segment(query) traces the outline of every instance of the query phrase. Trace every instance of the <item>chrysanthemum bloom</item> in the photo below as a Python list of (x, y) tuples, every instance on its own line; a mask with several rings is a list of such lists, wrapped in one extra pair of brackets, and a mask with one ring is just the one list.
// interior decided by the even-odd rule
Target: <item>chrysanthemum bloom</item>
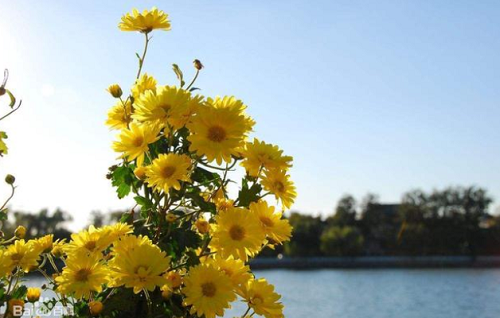
[(39, 253), (35, 248), (33, 241), (26, 242), (26, 241), (22, 239), (16, 241), (8, 247), (4, 255), (6, 258), (10, 259), (12, 267), (20, 267), (23, 271), (27, 273), (32, 270), (38, 266)]
[(123, 153), (122, 158), (126, 158), (129, 162), (137, 158), (137, 165), (141, 167), (144, 161), (145, 152), (148, 151), (148, 145), (158, 140), (159, 139), (158, 130), (155, 126), (146, 124), (139, 125), (131, 122), (129, 129), (123, 129), (120, 134), (119, 141), (115, 141), (112, 148), (117, 152)]
[(282, 212), (276, 211), (274, 206), (269, 206), (266, 201), (262, 200), (256, 203), (252, 202), (250, 205), (250, 211), (256, 215), (260, 221), (263, 229), (265, 233), (272, 241), (280, 244), (284, 242), (289, 240), (291, 236), (292, 228), (289, 223), (287, 219), (282, 219)]
[(212, 239), (210, 243), (210, 248), (217, 251), (221, 256), (226, 258), (230, 256), (244, 261), (248, 261), (248, 256), (252, 257), (260, 250), (265, 239), (265, 235), (260, 224), (260, 220), (255, 215), (244, 208), (233, 208), (220, 212), (215, 217), (216, 225), (212, 234)]
[(158, 158), (154, 159), (151, 165), (147, 167), (146, 176), (146, 181), (149, 187), (153, 187), (157, 192), (163, 191), (168, 192), (171, 187), (177, 190), (181, 189), (180, 181), (184, 181), (189, 182), (190, 180), (189, 173), (190, 175), (191, 160), (188, 156), (171, 153), (169, 154), (160, 154)]
[(161, 10), (159, 10), (154, 6), (150, 11), (144, 10), (141, 14), (137, 9), (133, 9), (132, 14), (128, 13), (121, 17), (121, 21), (119, 24), (119, 29), (123, 31), (137, 31), (143, 33), (148, 33), (156, 29), (167, 31), (171, 28), (170, 22), (168, 19), (168, 14)]
[(105, 123), (111, 129), (126, 129), (130, 123), (131, 119), (132, 109), (130, 99), (125, 101), (119, 101), (110, 109), (108, 113), (108, 117)]
[(199, 108), (205, 106), (205, 97), (201, 95), (191, 95), (191, 96), (186, 105), (186, 106), (179, 116), (173, 117), (170, 120), (174, 127), (182, 127), (191, 121), (193, 115), (197, 112)]
[(109, 264), (113, 278), (112, 285), (116, 287), (123, 285), (128, 288), (133, 288), (134, 293), (138, 293), (144, 290), (153, 291), (157, 286), (160, 287), (166, 284), (166, 279), (161, 275), (167, 271), (170, 265), (170, 260), (162, 250), (157, 246), (148, 242), (136, 246), (127, 251), (125, 249), (118, 246), (114, 253), (114, 257)]
[(0, 279), (10, 275), (14, 267), (13, 262), (10, 257), (9, 258), (4, 249), (0, 249)]
[(184, 119), (184, 115), (188, 110), (188, 103), (190, 99), (190, 93), (183, 89), (173, 86), (160, 86), (155, 91), (151, 90), (144, 93), (134, 102), (134, 111), (133, 118), (138, 121), (151, 123), (161, 128), (170, 126), (174, 129), (182, 128), (183, 125), (179, 125)]
[(207, 104), (215, 108), (224, 109), (222, 108), (233, 110), (238, 112), (245, 117), (245, 121), (246, 129), (251, 130), (254, 125), (255, 125), (255, 121), (245, 113), (247, 106), (240, 100), (233, 96), (226, 96), (222, 97), (218, 96), (214, 98), (207, 98)]
[(262, 185), (264, 189), (270, 192), (275, 195), (276, 199), (281, 201), (283, 206), (286, 208), (290, 208), (294, 201), (297, 195), (296, 190), (294, 183), (290, 180), (290, 176), (286, 174), (286, 171), (280, 170), (267, 170), (262, 178)]
[(258, 315), (268, 318), (280, 318), (284, 317), (283, 312), (283, 305), (280, 301), (281, 296), (274, 291), (274, 286), (270, 284), (264, 279), (252, 279), (246, 285), (241, 295), (248, 304), (255, 312)]
[(80, 254), (96, 254), (100, 256), (100, 253), (110, 246), (113, 241), (114, 237), (111, 236), (109, 230), (104, 228), (95, 228), (94, 226), (90, 226), (88, 230), (83, 230), (78, 233), (73, 233), (71, 236), (71, 241), (64, 246), (66, 254), (82, 253)]
[(65, 248), (66, 242), (65, 244), (65, 239), (61, 240), (55, 240), (57, 241), (53, 243), (53, 247), (51, 251), (51, 254), (56, 257), (59, 258), (63, 256), (65, 252)]
[(26, 297), (28, 301), (32, 303), (36, 302), (40, 299), (41, 293), (41, 292), (40, 288), (31, 287), (27, 289), (27, 293)]
[(250, 268), (241, 260), (236, 260), (231, 256), (228, 258), (223, 258), (216, 254), (213, 258), (209, 258), (206, 262), (224, 273), (232, 280), (233, 286), (237, 289), (242, 286), (246, 284), (252, 277), (250, 273)]
[(131, 90), (134, 100), (137, 100), (143, 94), (148, 91), (155, 91), (157, 83), (156, 79), (152, 76), (151, 76), (146, 73), (144, 73), (136, 82), (133, 86)]
[(152, 245), (152, 241), (146, 236), (139, 235), (139, 236), (132, 235), (128, 235), (122, 237), (118, 240), (113, 243), (113, 247), (111, 251), (112, 255), (115, 256), (119, 254), (122, 255), (132, 252), (135, 249), (142, 245)]
[(53, 247), (53, 234), (49, 234), (49, 235), (44, 236), (33, 241), (34, 246), (35, 250), (39, 253), (50, 253)]
[(16, 228), (14, 234), (17, 238), (24, 239), (27, 231), (25, 227), (21, 225)]
[(215, 107), (212, 103), (209, 106), (201, 107), (191, 121), (187, 126), (191, 133), (188, 139), (191, 143), (190, 150), (201, 156), (205, 155), (209, 162), (215, 161), (220, 165), (224, 161), (230, 164), (232, 155), (238, 155), (238, 149), (242, 146), (247, 135), (252, 129), (254, 122), (243, 114), (240, 108), (235, 106), (219, 107)]
[(275, 169), (286, 170), (291, 167), (293, 158), (290, 156), (283, 156), (283, 151), (279, 149), (277, 145), (268, 144), (255, 138), (253, 143), (247, 142), (241, 153), (244, 159), (241, 164), (246, 170), (250, 176), (258, 177), (263, 168), (268, 170)]
[(196, 313), (199, 317), (203, 316), (207, 318), (212, 318), (224, 315), (224, 309), (230, 308), (230, 303), (236, 299), (236, 295), (233, 289), (233, 285), (229, 277), (215, 268), (205, 264), (201, 264), (191, 268), (185, 280), (185, 286), (182, 291), (186, 297), (184, 301), (187, 306), (192, 306), (190, 312), (192, 314)]
[(197, 219), (195, 223), (195, 226), (200, 234), (205, 234), (209, 232), (210, 226), (209, 222), (202, 217), (201, 217)]
[(133, 232), (132, 225), (121, 222), (117, 222), (117, 223), (103, 227), (102, 229), (105, 233), (107, 231), (111, 241), (114, 242), (115, 240)]
[(63, 270), (61, 275), (56, 277), (55, 280), (58, 286), (56, 291), (68, 296), (72, 296), (78, 299), (83, 298), (88, 299), (92, 292), (102, 292), (102, 285), (107, 283), (109, 280), (109, 271), (107, 267), (101, 263), (99, 255), (94, 254), (76, 253), (70, 255), (66, 261), (66, 266)]

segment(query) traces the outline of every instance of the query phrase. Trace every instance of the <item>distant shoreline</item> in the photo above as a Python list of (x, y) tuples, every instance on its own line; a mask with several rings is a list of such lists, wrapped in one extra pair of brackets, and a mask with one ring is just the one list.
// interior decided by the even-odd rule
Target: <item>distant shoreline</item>
[(252, 269), (301, 269), (305, 270), (310, 269), (364, 269), (387, 268), (500, 268), (500, 256), (396, 256), (362, 256), (360, 257), (338, 257), (284, 258), (280, 259), (276, 258), (258, 258), (251, 261), (250, 265)]

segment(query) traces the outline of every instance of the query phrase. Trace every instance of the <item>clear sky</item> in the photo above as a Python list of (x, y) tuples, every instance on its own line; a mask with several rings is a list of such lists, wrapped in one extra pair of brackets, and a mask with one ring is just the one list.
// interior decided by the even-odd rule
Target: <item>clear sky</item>
[[(196, 57), (206, 64), (198, 83), (204, 95), (235, 95), (249, 106), (248, 112), (257, 120), (255, 136), (279, 145), (296, 160), (292, 173), (299, 193), (295, 209), (315, 214), (330, 213), (341, 195), (348, 193), (361, 197), (369, 191), (378, 193), (383, 202), (399, 201), (402, 192), (415, 188), (429, 189), (455, 185), (479, 185), (487, 188), (499, 204), (500, 196), (500, 131), (499, 127), (500, 111), (500, 3), (492, 1), (155, 1), (0, 1), (0, 68), (10, 68), (9, 87), (25, 102), (20, 111), (0, 126), (9, 134), (10, 155), (0, 160), (0, 174), (13, 173), (17, 178), (19, 187), (12, 206), (34, 212), (43, 207), (61, 207), (74, 215), (78, 225), (87, 223), (90, 210), (106, 211), (127, 206), (131, 201), (119, 201), (105, 175), (108, 167), (115, 162), (116, 154), (109, 148), (114, 136), (103, 124), (108, 109), (114, 102), (104, 90), (108, 85), (117, 82), (126, 88), (133, 82), (137, 61), (134, 53), (142, 49), (143, 37), (138, 34), (121, 32), (116, 28), (121, 15), (134, 7), (141, 9), (156, 6), (171, 14), (172, 32), (155, 32), (145, 69), (165, 84), (175, 84), (171, 63), (179, 64), (188, 77), (193, 74), (191, 61)], [(8, 188), (2, 185), (0, 195), (7, 196)], [(8, 109), (3, 99), (2, 109)]]

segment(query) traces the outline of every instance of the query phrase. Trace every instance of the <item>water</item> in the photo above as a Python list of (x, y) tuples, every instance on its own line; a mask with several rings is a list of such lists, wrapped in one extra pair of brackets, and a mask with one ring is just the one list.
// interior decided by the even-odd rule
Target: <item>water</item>
[[(385, 270), (329, 270), (299, 271), (279, 270), (257, 271), (256, 277), (265, 277), (276, 286), (277, 291), (282, 294), (285, 307), (285, 318), (302, 318), (306, 317), (325, 318), (442, 318), (446, 317), (461, 318), (496, 318), (500, 316), (500, 269), (438, 269), (434, 270), (394, 269)], [(227, 311), (226, 317), (241, 316), (245, 309), (244, 304), (235, 304), (232, 310)], [(33, 281), (29, 285), (38, 283)]]

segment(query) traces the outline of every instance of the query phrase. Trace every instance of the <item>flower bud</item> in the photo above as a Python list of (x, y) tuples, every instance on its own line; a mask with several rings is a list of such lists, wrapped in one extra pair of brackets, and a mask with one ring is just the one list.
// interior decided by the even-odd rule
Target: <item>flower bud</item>
[(205, 234), (209, 232), (209, 222), (202, 217), (200, 217), (200, 218), (196, 220), (195, 225), (200, 234)]
[(33, 303), (37, 302), (40, 298), (41, 294), (41, 290), (39, 288), (31, 287), (27, 289), (27, 300), (32, 303)]
[(2, 96), (6, 93), (6, 89), (2, 86), (0, 88), (0, 96)]
[(107, 90), (114, 98), (119, 98), (121, 97), (123, 93), (121, 87), (117, 84), (112, 84), (114, 85), (110, 85)]
[(143, 180), (146, 178), (146, 167), (140, 166), (135, 169), (134, 172), (135, 175), (138, 179)]
[(10, 185), (14, 184), (15, 180), (15, 177), (13, 175), (9, 174), (7, 174), (5, 178), (5, 182)]
[(199, 70), (198, 71), (202, 69), (204, 67), (200, 60), (196, 59), (193, 62), (195, 69)]
[(26, 235), (26, 228), (23, 226), (18, 226), (15, 231), (14, 233), (16, 237), (20, 239), (24, 239)]
[(168, 213), (165, 218), (166, 218), (166, 221), (170, 223), (172, 223), (176, 221), (177, 217), (176, 215), (172, 213)]
[(161, 294), (163, 299), (166, 300), (170, 299), (170, 298), (172, 295), (172, 291), (168, 285), (166, 285), (161, 288)]
[(177, 272), (171, 271), (166, 274), (166, 278), (168, 281), (171, 288), (176, 288), (180, 287), (182, 283), (182, 279), (181, 275)]
[(102, 311), (104, 307), (102, 303), (103, 302), (97, 301), (91, 301), (89, 304), (89, 308), (91, 315), (95, 316), (99, 315)]

